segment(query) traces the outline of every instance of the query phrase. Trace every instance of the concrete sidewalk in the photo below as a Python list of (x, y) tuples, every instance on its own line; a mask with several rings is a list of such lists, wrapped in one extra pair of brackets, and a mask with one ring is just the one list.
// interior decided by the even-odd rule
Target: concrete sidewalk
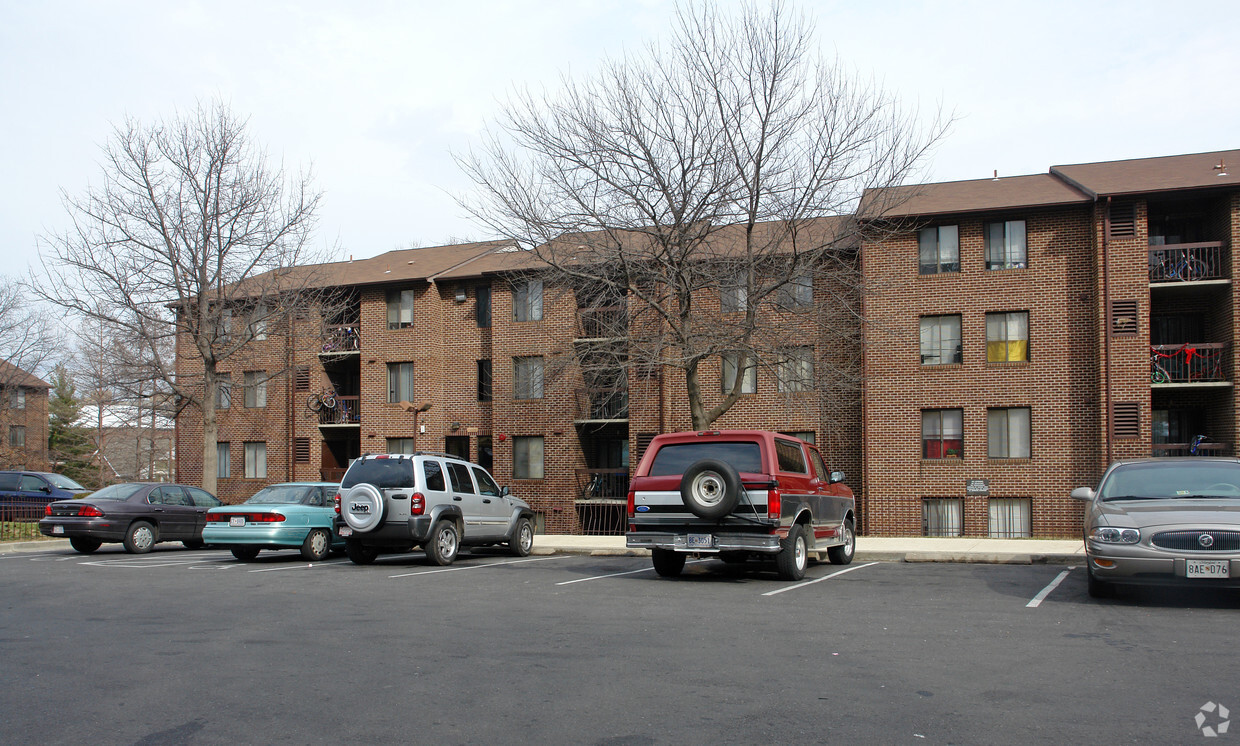
[[(855, 561), (943, 562), (1019, 564), (1045, 563), (1062, 564), (1083, 563), (1084, 547), (1080, 540), (957, 538), (893, 537), (858, 537)], [(533, 553), (537, 555), (574, 554), (597, 556), (648, 556), (648, 550), (626, 548), (624, 536), (540, 535), (535, 536)], [(0, 542), (0, 554), (20, 552), (71, 552), (68, 540), (52, 540), (16, 542)]]

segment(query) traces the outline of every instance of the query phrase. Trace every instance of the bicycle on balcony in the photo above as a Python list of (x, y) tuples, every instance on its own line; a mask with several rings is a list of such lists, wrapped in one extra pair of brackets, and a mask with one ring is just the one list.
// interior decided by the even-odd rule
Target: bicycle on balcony
[(1160, 359), (1167, 359), (1171, 358), (1175, 355), (1164, 353), (1155, 348), (1151, 348), (1151, 357), (1150, 361), (1151, 381), (1152, 384), (1160, 384), (1169, 383), (1172, 379), (1171, 373), (1160, 364)]
[(311, 412), (318, 413), (325, 410), (329, 411), (333, 410), (337, 407), (338, 403), (335, 392), (331, 388), (319, 393), (314, 393), (309, 396), (307, 402), (307, 407)]
[(1160, 260), (1152, 264), (1150, 268), (1151, 281), (1176, 281), (1189, 282), (1209, 278), (1209, 268), (1205, 261), (1196, 256), (1187, 248), (1160, 252)]

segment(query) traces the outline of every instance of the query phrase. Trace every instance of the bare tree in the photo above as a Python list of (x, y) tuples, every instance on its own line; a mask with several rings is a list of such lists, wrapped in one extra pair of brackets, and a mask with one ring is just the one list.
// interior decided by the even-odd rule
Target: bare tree
[(10, 424), (26, 424), (23, 417), (17, 415), (17, 410), (24, 407), (24, 390), (54, 358), (57, 352), (57, 330), (48, 308), (32, 301), (28, 292), (17, 280), (0, 275), (0, 466), (37, 466), (32, 457), (43, 450), (33, 438), (27, 440), (24, 446), (10, 447)]
[[(598, 370), (620, 363), (628, 369), (672, 369), (684, 379), (694, 428), (706, 428), (738, 401), (749, 368), (763, 368), (794, 390), (838, 361), (820, 354), (814, 374), (802, 359), (804, 342), (829, 347), (834, 336), (851, 333), (860, 323), (859, 233), (865, 223), (849, 217), (865, 189), (897, 185), (910, 176), (948, 126), (941, 116), (924, 126), (894, 96), (818, 55), (812, 23), (777, 0), (768, 6), (746, 3), (734, 17), (707, 3), (680, 8), (670, 40), (631, 57), (608, 61), (596, 77), (582, 82), (565, 79), (558, 93), (517, 94), (478, 150), (457, 160), (481, 189), (460, 202), (488, 229), (529, 249), (546, 284), (573, 290), (585, 315), (616, 322), (625, 342)], [(708, 359), (725, 357), (734, 372), (731, 389), (718, 398), (705, 396), (700, 366)], [(812, 305), (840, 303), (849, 313), (813, 314), (802, 308), (807, 293)], [(860, 380), (855, 356), (845, 355), (836, 374)], [(822, 320), (848, 329), (815, 328)]]
[(293, 268), (328, 259), (310, 243), (320, 198), (308, 174), (286, 175), (282, 167), (271, 168), (264, 152), (250, 140), (245, 124), (219, 102), (200, 106), (188, 115), (146, 126), (132, 119), (116, 129), (104, 152), (103, 185), (78, 197), (64, 196), (71, 225), (66, 231), (42, 239), (44, 281), (36, 284), (44, 298), (82, 317), (102, 322), (115, 339), (127, 339), (126, 354), (138, 357), (182, 407), (197, 407), (203, 415), (203, 487), (214, 492), (217, 466), (217, 364), (255, 353), (253, 342), (276, 332), (281, 322), (319, 303), (315, 287), (324, 284), (310, 272)]

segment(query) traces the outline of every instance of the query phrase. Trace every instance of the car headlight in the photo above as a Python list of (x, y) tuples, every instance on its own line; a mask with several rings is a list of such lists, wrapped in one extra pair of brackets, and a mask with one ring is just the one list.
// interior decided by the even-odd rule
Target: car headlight
[(1090, 533), (1090, 538), (1103, 543), (1122, 544), (1137, 544), (1140, 540), (1140, 533), (1137, 529), (1127, 528), (1123, 529), (1111, 527), (1097, 527)]

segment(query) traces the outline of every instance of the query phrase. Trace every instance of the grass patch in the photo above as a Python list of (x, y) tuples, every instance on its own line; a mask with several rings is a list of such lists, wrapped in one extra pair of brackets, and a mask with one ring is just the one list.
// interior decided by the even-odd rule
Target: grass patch
[(52, 540), (52, 537), (46, 537), (40, 533), (37, 521), (0, 521), (0, 542), (9, 541)]

